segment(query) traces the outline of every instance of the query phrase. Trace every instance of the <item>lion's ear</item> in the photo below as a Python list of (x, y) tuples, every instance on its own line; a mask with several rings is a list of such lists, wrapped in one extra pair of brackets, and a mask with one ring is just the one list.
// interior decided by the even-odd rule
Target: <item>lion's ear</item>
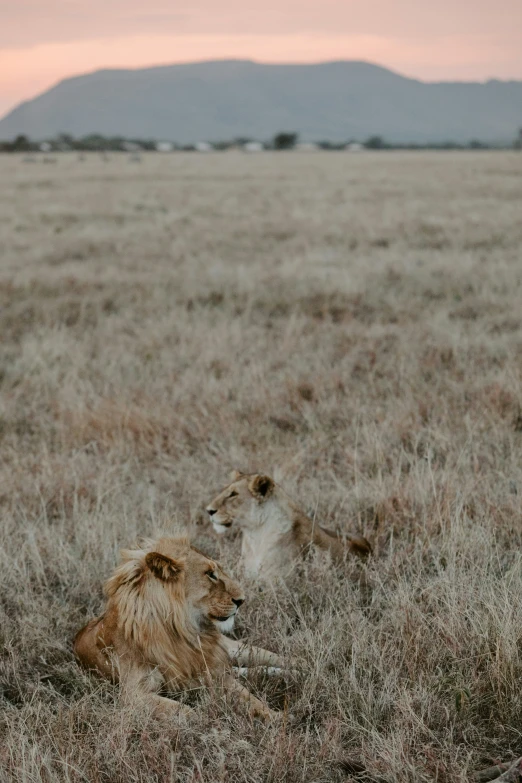
[(183, 564), (169, 557), (156, 552), (147, 553), (145, 560), (146, 564), (155, 577), (163, 581), (174, 581), (178, 579), (183, 569)]
[(275, 485), (272, 479), (265, 475), (255, 475), (249, 483), (249, 490), (253, 496), (260, 500), (265, 500), (272, 492)]
[(232, 470), (230, 474), (230, 479), (231, 483), (238, 481), (243, 475), (240, 471), (236, 470)]

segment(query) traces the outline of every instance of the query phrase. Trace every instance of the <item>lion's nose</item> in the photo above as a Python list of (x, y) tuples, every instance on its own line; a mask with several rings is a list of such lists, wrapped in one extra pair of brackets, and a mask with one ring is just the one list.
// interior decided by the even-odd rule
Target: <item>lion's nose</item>
[(213, 516), (216, 512), (217, 510), (210, 507), (207, 507), (207, 514), (208, 512), (209, 516)]
[(239, 608), (244, 602), (244, 599), (232, 599), (233, 603)]

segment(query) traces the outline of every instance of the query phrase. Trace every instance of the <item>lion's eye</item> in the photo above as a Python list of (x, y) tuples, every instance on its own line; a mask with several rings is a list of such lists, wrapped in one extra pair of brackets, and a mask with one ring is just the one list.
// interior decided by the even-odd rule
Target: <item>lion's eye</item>
[(238, 496), (239, 493), (237, 491), (233, 491), (229, 494), (228, 499), (230, 499)]
[(210, 570), (206, 572), (207, 576), (213, 581), (218, 581), (218, 579), (215, 573), (211, 570)]

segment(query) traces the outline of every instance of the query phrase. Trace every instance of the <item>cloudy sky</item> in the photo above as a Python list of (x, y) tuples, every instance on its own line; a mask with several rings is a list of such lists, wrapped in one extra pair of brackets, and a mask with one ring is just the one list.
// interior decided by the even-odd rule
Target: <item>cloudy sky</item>
[(333, 0), (155, 0), (0, 0), (0, 113), (46, 89), (64, 77), (104, 67), (132, 67), (204, 59), (235, 57), (270, 62), (311, 62), (332, 59), (363, 59), (385, 65), (405, 74), (427, 80), (507, 78), (522, 78), (522, 0)]

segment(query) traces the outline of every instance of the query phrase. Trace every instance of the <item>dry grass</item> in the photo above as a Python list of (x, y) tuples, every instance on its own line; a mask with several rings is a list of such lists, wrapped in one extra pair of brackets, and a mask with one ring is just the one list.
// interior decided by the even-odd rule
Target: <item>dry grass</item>
[[(197, 781), (237, 783), (350, 780), (350, 758), (367, 769), (366, 781), (462, 783), (492, 759), (522, 754), (520, 694), (522, 679), (522, 327), (522, 156), (508, 153), (198, 156), (146, 157), (143, 164), (62, 157), (56, 165), (24, 164), (18, 157), (1, 157), (0, 244), (0, 496), (2, 527), (0, 610), (0, 780), (25, 781)], [(200, 543), (235, 569), (239, 543), (214, 539), (202, 511), (233, 467), (271, 472), (326, 524), (360, 531), (375, 541), (375, 559), (367, 566), (370, 591), (317, 561), (296, 574), (287, 589), (261, 593), (250, 584), (240, 629), (259, 645), (300, 656), (304, 673), (285, 696), (270, 683), (258, 687), (272, 703), (288, 702), (296, 724), (282, 728), (255, 726), (207, 696), (198, 723), (167, 733), (149, 717), (121, 712), (116, 689), (82, 674), (71, 656), (71, 637), (102, 605), (101, 588), (121, 548), (139, 535), (190, 523)]]

